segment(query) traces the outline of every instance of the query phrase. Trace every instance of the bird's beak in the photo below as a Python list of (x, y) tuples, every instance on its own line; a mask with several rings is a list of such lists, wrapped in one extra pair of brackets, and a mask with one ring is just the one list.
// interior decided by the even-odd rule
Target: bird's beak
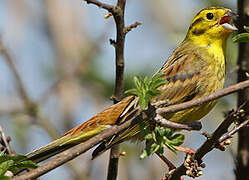
[(230, 11), (227, 11), (222, 17), (219, 22), (220, 25), (224, 28), (231, 31), (235, 31), (238, 30), (234, 25), (235, 24), (231, 24), (232, 20), (233, 15), (234, 16), (238, 16), (236, 14)]

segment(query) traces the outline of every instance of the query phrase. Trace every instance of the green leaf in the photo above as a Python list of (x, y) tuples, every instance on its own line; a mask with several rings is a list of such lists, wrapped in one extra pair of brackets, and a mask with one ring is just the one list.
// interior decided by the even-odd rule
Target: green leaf
[(137, 96), (137, 90), (135, 89), (130, 89), (124, 92), (126, 93), (124, 94), (133, 95)]
[(23, 155), (18, 154), (14, 155), (9, 155), (5, 154), (0, 156), (0, 175), (4, 175), (4, 173), (8, 170), (14, 172), (18, 171), (19, 169), (26, 168), (35, 168), (39, 166), (35, 163), (27, 159), (27, 157)]
[(142, 136), (146, 141), (146, 146), (140, 157), (140, 158), (144, 158), (156, 152), (160, 154), (163, 154), (164, 150), (164, 148), (167, 148), (174, 152), (175, 152), (178, 150), (174, 147), (182, 144), (184, 140), (184, 135), (180, 134), (174, 134), (174, 130), (173, 130), (169, 128), (163, 128), (157, 125), (154, 127), (153, 132), (150, 128), (146, 123), (142, 123), (140, 126), (140, 129)]
[(157, 96), (161, 93), (157, 88), (166, 83), (166, 80), (162, 78), (163, 74), (157, 73), (159, 74), (155, 74), (150, 80), (147, 76), (143, 79), (139, 76), (135, 76), (134, 79), (134, 83), (136, 87), (136, 89), (132, 89), (125, 92), (139, 97), (139, 105), (142, 109), (146, 109), (147, 108), (149, 103), (152, 98)]
[(175, 147), (170, 144), (166, 143), (165, 142), (165, 146), (173, 152), (175, 153), (177, 150)]
[(2, 162), (0, 165), (0, 175), (4, 175), (5, 173), (10, 167), (11, 166), (15, 163), (14, 162), (13, 160), (9, 160)]
[(152, 154), (158, 151), (161, 146), (157, 144), (155, 144), (153, 148), (152, 149), (152, 150), (150, 154)]
[(244, 26), (244, 28), (248, 33), (249, 31), (249, 27), (248, 26)]
[(241, 33), (237, 35), (232, 38), (233, 42), (248, 42), (249, 40), (249, 33)]
[(145, 140), (151, 140), (152, 138), (152, 134), (148, 134), (143, 137)]
[(0, 158), (0, 163), (1, 163), (8, 160), (13, 160), (14, 162), (21, 161), (27, 159), (26, 156), (18, 154), (14, 155), (10, 155), (4, 154), (5, 155), (1, 155)]
[(183, 134), (177, 134), (173, 135), (171, 138), (167, 138), (170, 139), (168, 141), (171, 145), (175, 146), (179, 146), (184, 142), (184, 138), (185, 138)]
[(163, 128), (159, 129), (162, 131), (163, 136), (170, 137), (174, 134), (173, 133), (172, 129), (168, 128)]
[(147, 157), (148, 155), (146, 150), (143, 150), (142, 154), (140, 155), (140, 159), (143, 159)]
[(15, 164), (9, 168), (10, 171), (15, 172), (19, 170), (20, 169), (26, 168), (30, 168), (33, 169), (38, 167), (38, 165), (32, 161), (30, 160), (25, 160), (27, 161), (22, 161)]
[(6, 176), (0, 175), (0, 180), (10, 180), (10, 177)]

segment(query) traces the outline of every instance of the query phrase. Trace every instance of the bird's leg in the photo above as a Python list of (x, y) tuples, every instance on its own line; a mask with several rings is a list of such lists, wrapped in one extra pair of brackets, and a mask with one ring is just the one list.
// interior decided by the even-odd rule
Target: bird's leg
[(161, 160), (164, 161), (169, 168), (169, 172), (170, 171), (174, 169), (176, 169), (176, 168), (170, 160), (167, 159), (169, 158), (167, 158), (163, 155), (158, 154), (160, 153), (156, 153)]

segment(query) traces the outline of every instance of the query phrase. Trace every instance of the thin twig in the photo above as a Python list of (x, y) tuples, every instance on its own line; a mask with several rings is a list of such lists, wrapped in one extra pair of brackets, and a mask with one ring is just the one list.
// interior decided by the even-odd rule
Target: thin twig
[(219, 139), (219, 143), (223, 142), (228, 139), (231, 138), (232, 138), (233, 135), (241, 129), (247, 127), (249, 124), (249, 120), (245, 120), (247, 121), (244, 121), (240, 124), (239, 125), (234, 127), (232, 130), (225, 134)]
[(124, 32), (125, 34), (129, 32), (133, 29), (140, 25), (142, 25), (142, 23), (141, 22), (137, 22), (136, 20), (136, 22), (126, 27), (125, 26)]
[(5, 146), (6, 149), (8, 154), (15, 154), (14, 150), (10, 147), (9, 143), (5, 135), (1, 125), (0, 126), (0, 137), (3, 141), (4, 145), (2, 146)]
[(170, 121), (164, 118), (158, 114), (157, 115), (154, 119), (160, 126), (164, 127), (180, 129), (185, 130), (199, 130), (203, 127), (202, 126), (201, 122), (184, 123), (179, 123)]
[(115, 13), (114, 12), (115, 7), (112, 5), (108, 5), (110, 4), (103, 3), (97, 0), (83, 0), (89, 4), (93, 4), (99, 7), (100, 8), (101, 8), (105, 9), (111, 13)]

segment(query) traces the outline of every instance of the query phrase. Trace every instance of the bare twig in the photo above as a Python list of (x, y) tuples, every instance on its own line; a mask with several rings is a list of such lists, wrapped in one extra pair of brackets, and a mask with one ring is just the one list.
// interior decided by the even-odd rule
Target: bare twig
[(133, 29), (140, 25), (142, 25), (142, 23), (140, 22), (136, 22), (132, 24), (126, 27), (125, 26), (124, 32), (125, 34), (129, 32)]
[(247, 120), (243, 122), (237, 126), (235, 126), (232, 130), (225, 134), (219, 139), (219, 143), (223, 142), (228, 139), (231, 138), (233, 138), (231, 137), (241, 129), (247, 126), (248, 126), (249, 122), (249, 120)]
[(114, 13), (114, 11), (115, 7), (112, 5), (108, 5), (110, 4), (103, 3), (97, 0), (83, 0), (85, 1), (89, 4), (93, 4), (99, 7), (100, 8), (102, 8), (110, 12), (110, 13)]
[(1, 125), (0, 126), (0, 137), (2, 140), (4, 144), (3, 145), (6, 149), (8, 154), (15, 154), (14, 150), (10, 147), (9, 143), (5, 135)]
[(199, 130), (203, 127), (202, 126), (201, 122), (184, 123), (178, 123), (170, 121), (164, 118), (158, 114), (157, 115), (154, 120), (161, 126), (164, 127), (173, 128), (187, 130)]
[[(59, 154), (60, 155), (46, 164), (32, 171), (22, 175), (15, 178), (15, 180), (26, 179), (38, 177), (55, 168), (67, 162), (85, 152), (89, 149), (102, 141), (106, 138), (113, 136), (113, 135), (118, 133), (132, 125), (132, 121), (133, 122), (138, 118), (140, 118), (140, 112), (135, 113), (137, 114), (129, 120), (128, 120), (124, 123), (118, 126), (116, 125), (110, 128), (102, 133), (99, 134), (87, 141), (69, 149)], [(197, 100), (193, 100), (183, 104), (185, 105), (183, 106), (169, 106), (167, 110), (169, 112), (175, 112), (180, 111), (187, 108), (192, 108), (192, 107), (200, 102), (206, 102), (214, 99), (207, 99), (206, 97), (202, 97)], [(223, 121), (223, 123), (219, 126), (217, 130), (219, 133), (214, 134), (212, 138), (207, 140), (209, 141), (217, 143), (217, 139), (219, 139), (223, 134), (227, 132), (227, 126), (229, 126), (233, 122), (232, 118)], [(230, 94), (245, 88), (249, 87), (249, 81), (244, 81), (246, 82), (239, 83), (237, 84), (224, 89), (224, 93), (226, 94)], [(186, 170), (185, 166), (180, 166), (177, 171), (185, 174)], [(214, 97), (218, 98), (221, 96), (219, 91), (216, 92), (210, 95), (210, 97)], [(202, 158), (203, 154), (198, 153), (198, 158)], [(220, 135), (220, 132), (224, 132), (224, 133)], [(236, 86), (241, 86), (240, 89)], [(210, 145), (208, 142), (208, 146), (210, 147)], [(211, 149), (214, 145), (212, 144)], [(237, 87), (236, 90), (234, 87)], [(172, 107), (172, 111), (171, 109), (170, 107)], [(233, 90), (228, 90), (231, 89)]]

